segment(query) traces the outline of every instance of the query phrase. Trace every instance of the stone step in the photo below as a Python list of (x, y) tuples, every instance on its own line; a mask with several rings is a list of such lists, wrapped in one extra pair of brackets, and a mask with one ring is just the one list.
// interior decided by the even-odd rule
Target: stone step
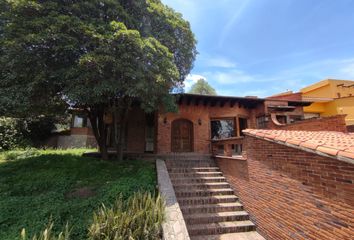
[(211, 235), (227, 233), (244, 232), (251, 231), (255, 231), (255, 226), (251, 221), (247, 220), (243, 221), (230, 221), (206, 224), (199, 224), (187, 225), (188, 231), (190, 236), (201, 235)]
[(200, 163), (172, 163), (166, 164), (167, 168), (167, 169), (176, 168), (194, 168), (211, 167), (216, 167), (218, 166), (214, 163), (202, 162)]
[(233, 233), (214, 235), (208, 235), (206, 239), (206, 236), (191, 236), (191, 240), (265, 240), (258, 232), (254, 231), (249, 231), (251, 232), (245, 232)]
[(192, 172), (190, 173), (199, 172), (216, 172), (221, 170), (217, 167), (198, 167), (186, 168), (182, 168), (174, 167), (169, 170), (169, 173), (187, 173)]
[(225, 177), (221, 176), (217, 177), (195, 177), (172, 179), (171, 180), (173, 184), (173, 185), (178, 184), (187, 183), (185, 184), (192, 183), (203, 183), (220, 182), (226, 182), (226, 181)]
[(226, 203), (237, 202), (239, 198), (234, 195), (219, 195), (221, 196), (217, 196), (197, 197), (183, 197), (178, 198), (178, 203), (181, 205), (179, 206), (192, 205), (211, 204)]
[(224, 189), (204, 189), (206, 190), (201, 189), (192, 191), (190, 189), (176, 190), (175, 193), (177, 198), (180, 197), (189, 197), (206, 196), (210, 196), (227, 195), (234, 194), (233, 190), (230, 188), (226, 188)]
[(185, 214), (184, 218), (187, 224), (201, 224), (214, 223), (230, 221), (240, 221), (249, 220), (249, 216), (247, 212), (245, 211), (234, 211), (232, 212), (228, 212), (212, 213), (192, 214)]
[(212, 156), (210, 154), (206, 155), (196, 154), (169, 154), (167, 155), (159, 155), (158, 157), (167, 161), (172, 161), (189, 160), (213, 160)]
[(237, 202), (234, 202), (230, 203), (225, 203), (211, 204), (191, 205), (181, 206), (182, 213), (185, 214), (207, 213), (226, 212), (243, 210), (243, 207), (241, 203)]
[(212, 177), (223, 176), (222, 172), (196, 172), (192, 173), (188, 172), (189, 173), (169, 173), (171, 179), (172, 178), (177, 178), (194, 177)]
[(187, 189), (193, 190), (200, 189), (215, 189), (230, 188), (230, 185), (226, 182), (216, 182), (214, 183), (199, 183), (185, 184), (187, 183), (179, 184), (175, 184), (174, 187), (175, 191)]
[(189, 156), (188, 157), (182, 158), (170, 158), (165, 161), (166, 163), (177, 162), (187, 162), (185, 161), (192, 162), (214, 162), (214, 159), (209, 157)]

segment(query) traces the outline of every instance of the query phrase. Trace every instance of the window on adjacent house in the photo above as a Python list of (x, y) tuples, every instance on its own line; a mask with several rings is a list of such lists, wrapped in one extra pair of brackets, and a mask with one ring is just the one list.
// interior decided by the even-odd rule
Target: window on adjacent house
[(211, 138), (214, 139), (221, 139), (233, 137), (235, 136), (235, 123), (234, 119), (218, 119), (216, 120), (211, 120)]
[(256, 118), (257, 128), (266, 128), (267, 120), (268, 119), (264, 116), (261, 116)]
[(287, 124), (287, 117), (283, 115), (277, 115), (276, 118), (279, 123), (283, 124)]
[(73, 120), (72, 126), (74, 127), (81, 128), (79, 127), (84, 127), (84, 117), (78, 116), (79, 115), (74, 115)]
[(247, 129), (248, 125), (247, 127), (247, 119), (245, 118), (240, 117), (239, 119), (238, 117), (239, 121), (239, 126), (240, 136), (244, 136), (243, 132), (242, 131), (242, 130)]

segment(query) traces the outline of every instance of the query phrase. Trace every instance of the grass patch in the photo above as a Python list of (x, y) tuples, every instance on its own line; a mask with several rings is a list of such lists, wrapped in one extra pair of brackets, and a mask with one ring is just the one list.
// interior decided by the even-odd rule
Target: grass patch
[(45, 228), (51, 219), (55, 224), (52, 231), (57, 233), (64, 229), (67, 222), (74, 227), (70, 234), (73, 239), (86, 239), (88, 228), (92, 222), (93, 213), (103, 204), (110, 207), (119, 195), (126, 199), (137, 191), (154, 191), (156, 180), (154, 164), (142, 161), (106, 162), (93, 158), (81, 157), (82, 153), (87, 150), (82, 149), (78, 150), (31, 150), (4, 152), (0, 154), (0, 240), (20, 239), (21, 228), (26, 228), (26, 233), (31, 236)]

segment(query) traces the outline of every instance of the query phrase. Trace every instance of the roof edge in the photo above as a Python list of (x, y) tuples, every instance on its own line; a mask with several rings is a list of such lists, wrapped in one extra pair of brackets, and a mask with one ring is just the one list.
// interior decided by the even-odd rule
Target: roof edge
[(314, 149), (309, 148), (304, 146), (306, 143), (306, 141), (300, 142), (302, 141), (297, 141), (293, 139), (284, 139), (274, 135), (262, 133), (256, 133), (255, 134), (254, 129), (245, 129), (247, 130), (243, 130), (243, 133), (248, 136), (256, 138), (275, 143), (282, 145), (300, 150), (318, 155), (322, 156), (327, 157), (341, 161), (352, 164), (354, 164), (354, 158), (348, 157), (347, 152), (341, 151), (336, 151), (334, 155), (334, 149), (324, 146), (319, 145)]

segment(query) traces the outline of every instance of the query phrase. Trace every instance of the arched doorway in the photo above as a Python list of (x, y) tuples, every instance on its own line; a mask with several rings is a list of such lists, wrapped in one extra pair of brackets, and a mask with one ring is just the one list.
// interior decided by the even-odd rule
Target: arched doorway
[(171, 148), (172, 152), (192, 152), (193, 150), (193, 124), (191, 121), (184, 119), (177, 119), (179, 120), (175, 120), (172, 122), (171, 137)]

